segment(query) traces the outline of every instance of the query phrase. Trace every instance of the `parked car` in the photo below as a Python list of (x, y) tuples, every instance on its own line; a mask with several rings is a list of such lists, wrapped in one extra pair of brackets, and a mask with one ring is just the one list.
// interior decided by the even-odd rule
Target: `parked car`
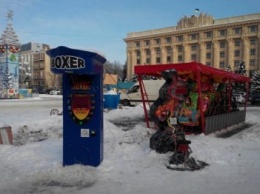
[(252, 96), (251, 104), (259, 103), (260, 101), (260, 93), (256, 92), (257, 93), (253, 93)]
[(233, 94), (233, 97), (235, 97), (237, 103), (241, 103), (239, 104), (245, 103), (245, 99), (243, 95), (244, 94)]
[[(140, 89), (139, 82), (136, 82), (128, 91), (127, 93), (123, 93), (123, 91), (120, 95), (120, 103), (124, 106), (128, 106), (137, 105), (137, 104), (142, 102), (142, 97)], [(149, 100), (154, 101), (158, 98), (159, 92), (158, 92), (159, 90), (165, 82), (165, 80), (143, 80), (143, 82), (146, 92), (147, 96)]]
[(50, 94), (50, 92), (54, 89), (44, 89), (43, 92), (43, 94)]
[[(252, 94), (248, 94), (248, 102), (251, 102), (252, 100), (253, 95)], [(246, 98), (246, 95), (243, 97)]]
[(35, 94), (39, 94), (40, 93), (39, 90), (35, 89), (32, 89), (32, 93)]
[(61, 95), (61, 91), (59, 90), (51, 90), (50, 93), (52, 95)]

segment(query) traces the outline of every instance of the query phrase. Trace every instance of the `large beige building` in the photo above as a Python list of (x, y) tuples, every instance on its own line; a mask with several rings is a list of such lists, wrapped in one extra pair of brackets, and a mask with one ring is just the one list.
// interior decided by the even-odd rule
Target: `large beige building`
[(127, 45), (127, 78), (131, 78), (134, 73), (134, 65), (159, 64), (167, 64), (197, 61), (203, 64), (223, 69), (230, 67), (233, 71), (237, 71), (241, 61), (245, 61), (246, 71), (249, 77), (254, 70), (260, 70), (260, 30), (260, 13), (220, 19), (215, 19), (210, 15), (202, 13), (198, 15), (193, 15), (189, 17), (185, 16), (178, 21), (176, 26), (138, 32), (128, 33), (126, 38), (124, 40)]

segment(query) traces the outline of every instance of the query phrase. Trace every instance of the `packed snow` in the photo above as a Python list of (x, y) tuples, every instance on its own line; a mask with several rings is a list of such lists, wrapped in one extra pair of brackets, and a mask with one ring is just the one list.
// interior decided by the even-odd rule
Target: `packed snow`
[[(62, 137), (63, 131), (62, 116), (56, 115), (50, 116), (50, 109), (56, 108), (62, 111), (62, 99), (42, 95), (38, 98), (19, 100), (0, 100), (0, 127), (11, 125), (14, 139), (13, 145), (0, 145), (0, 194), (38, 194), (63, 193), (84, 194), (88, 193), (103, 194), (167, 194), (171, 193), (178, 194), (217, 194), (221, 193), (236, 194), (259, 193), (260, 185), (260, 122), (259, 117), (260, 107), (247, 107), (246, 122), (210, 135), (187, 135), (186, 139), (191, 140), (192, 158), (206, 162), (210, 165), (199, 171), (173, 171), (165, 168), (172, 153), (159, 154), (149, 148), (150, 137), (156, 131), (146, 127), (142, 105), (134, 107), (124, 107), (112, 110), (104, 110), (104, 159), (100, 166), (96, 167), (78, 165), (62, 166), (62, 147), (63, 141)], [(228, 130), (231, 135), (225, 135)]]

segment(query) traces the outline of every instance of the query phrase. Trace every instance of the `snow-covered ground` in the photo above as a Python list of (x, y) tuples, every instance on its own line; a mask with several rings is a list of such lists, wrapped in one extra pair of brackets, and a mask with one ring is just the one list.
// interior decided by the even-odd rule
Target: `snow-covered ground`
[[(206, 162), (210, 165), (201, 170), (192, 172), (188, 171), (183, 172), (170, 170), (165, 167), (172, 153), (158, 154), (149, 148), (149, 139), (155, 130), (146, 128), (142, 106), (124, 108), (104, 112), (104, 159), (100, 166), (96, 167), (77, 165), (62, 167), (62, 116), (49, 116), (52, 108), (62, 109), (62, 100), (58, 97), (54, 98), (42, 95), (38, 98), (19, 100), (0, 100), (0, 126), (9, 125), (13, 128), (14, 145), (0, 145), (0, 194), (38, 194), (63, 193), (84, 194), (88, 193), (101, 194), (167, 194), (171, 193), (178, 194), (236, 194), (259, 193), (260, 187), (260, 130), (259, 107), (249, 107), (247, 112), (246, 125), (240, 124), (234, 128), (245, 127), (245, 129), (229, 137), (222, 137), (223, 131), (215, 134), (206, 135), (187, 135), (187, 139), (191, 140), (192, 157)], [(234, 130), (233, 126), (227, 130)]]

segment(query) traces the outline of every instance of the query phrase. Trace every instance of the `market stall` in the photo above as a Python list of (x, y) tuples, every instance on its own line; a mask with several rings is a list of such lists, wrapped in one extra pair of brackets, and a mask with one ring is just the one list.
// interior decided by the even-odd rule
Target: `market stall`
[[(232, 125), (244, 122), (246, 114), (246, 102), (242, 111), (234, 107), (232, 99), (232, 86), (236, 83), (242, 83), (246, 85), (246, 93), (248, 93), (250, 78), (242, 75), (204, 65), (197, 62), (191, 62), (189, 63), (166, 64), (148, 65), (136, 65), (134, 71), (137, 76), (139, 81), (147, 126), (150, 127), (148, 110), (150, 105), (149, 102), (143, 82), (143, 77), (148, 75), (149, 76), (157, 77), (159, 79), (163, 79), (163, 72), (172, 70), (176, 70), (178, 77), (178, 82), (176, 82), (174, 90), (176, 94), (181, 96), (184, 98), (177, 103), (181, 105), (181, 109), (178, 114), (178, 123), (186, 128), (197, 129), (203, 133), (208, 134), (221, 129), (226, 128)], [(189, 112), (189, 117), (185, 117), (185, 113), (187, 115)], [(189, 101), (189, 108), (187, 102), (187, 101)]]

